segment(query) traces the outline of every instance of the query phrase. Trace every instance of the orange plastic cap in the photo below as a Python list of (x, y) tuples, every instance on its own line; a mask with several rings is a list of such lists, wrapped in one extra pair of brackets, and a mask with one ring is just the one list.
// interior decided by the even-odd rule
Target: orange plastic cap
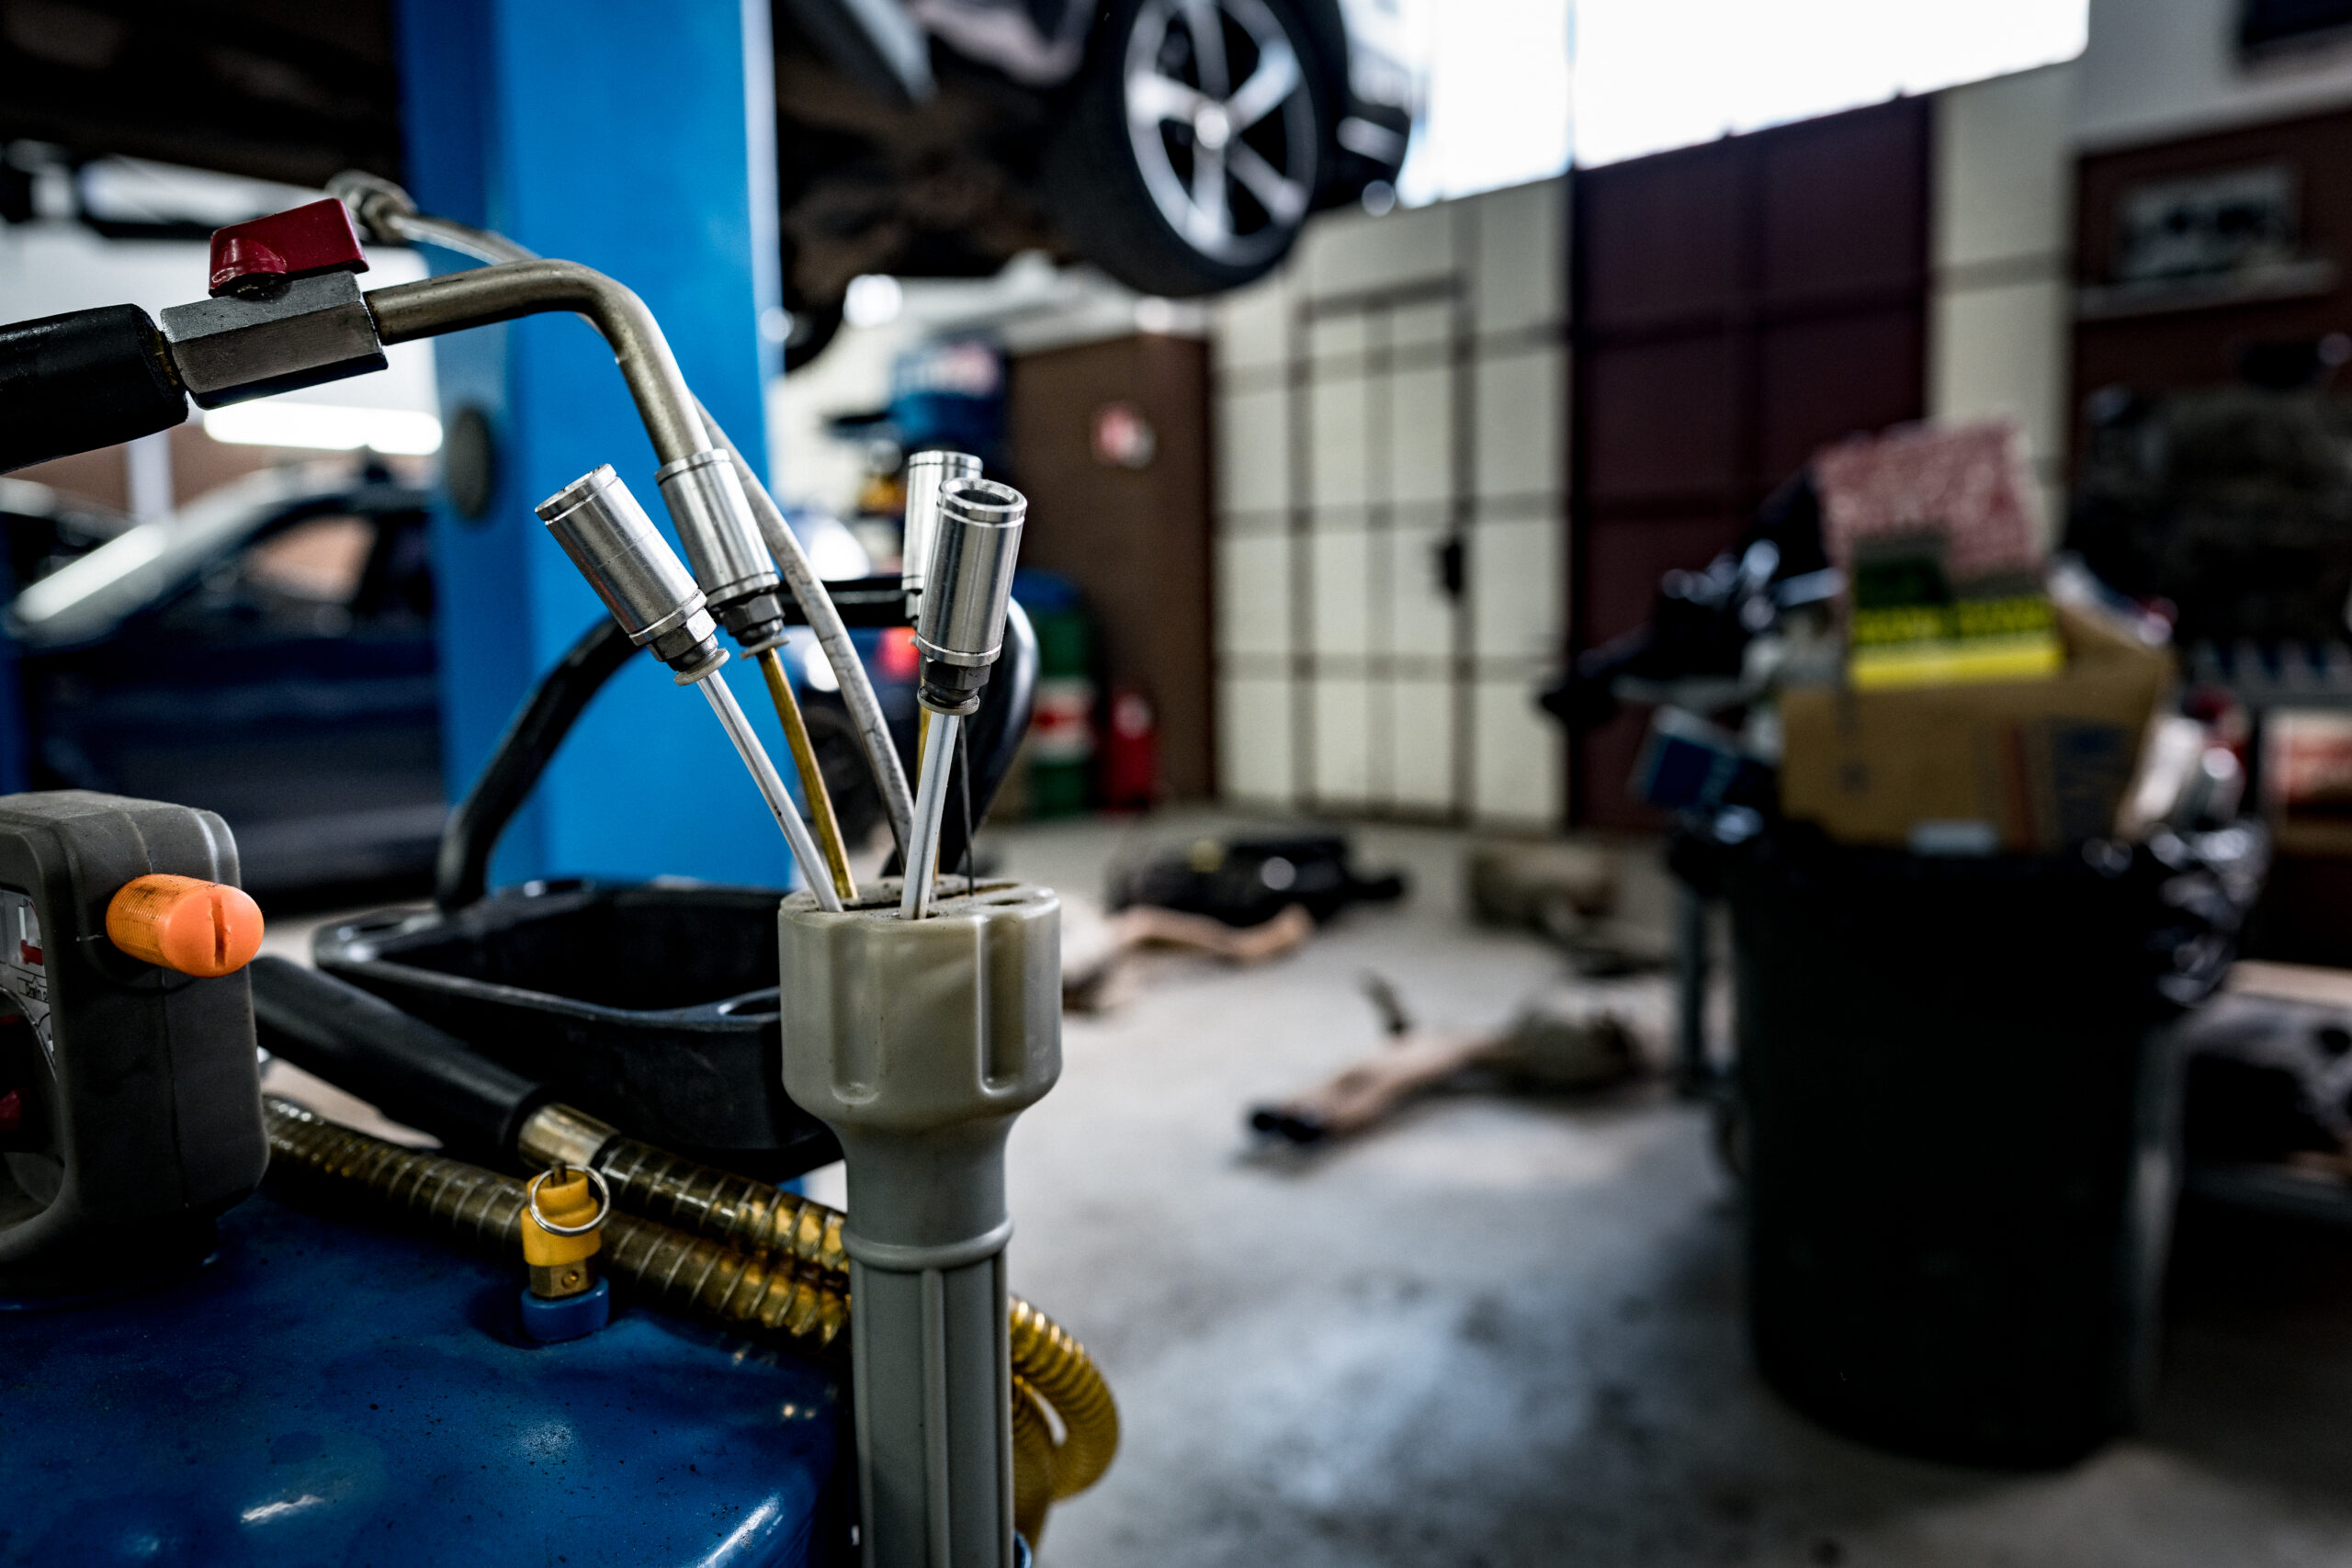
[(109, 901), (106, 922), (107, 935), (120, 951), (152, 964), (206, 978), (232, 974), (244, 966), (258, 952), (264, 932), (263, 914), (252, 897), (238, 887), (181, 875), (151, 873), (124, 885)]

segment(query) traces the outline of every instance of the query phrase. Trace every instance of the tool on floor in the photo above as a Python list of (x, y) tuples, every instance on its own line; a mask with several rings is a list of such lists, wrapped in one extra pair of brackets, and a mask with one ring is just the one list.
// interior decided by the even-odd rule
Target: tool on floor
[(919, 774), (913, 840), (906, 858), (899, 915), (910, 920), (925, 919), (933, 890), (941, 822), (963, 717), (976, 711), (1001, 648), (1017, 551), (1028, 503), (1018, 491), (986, 479), (960, 479), (944, 488), (915, 640), (922, 659), (918, 701), (931, 719)]
[(1170, 949), (1246, 966), (1265, 963), (1295, 951), (1316, 933), (1315, 921), (1303, 907), (1293, 905), (1261, 925), (1236, 929), (1210, 917), (1139, 905), (1107, 915), (1075, 899), (1064, 900), (1063, 998), (1068, 1010), (1099, 1013), (1124, 999), (1126, 988), (1123, 982), (1133, 972), (1129, 960), (1148, 949)]
[(831, 874), (768, 756), (724, 681), (714, 678), (727, 660), (702, 593), (611, 467), (605, 464), (537, 505), (537, 513), (630, 639), (673, 668), (677, 682), (699, 687), (786, 837), (801, 873), (824, 908), (841, 908)]
[(1547, 994), (1528, 1003), (1504, 1031), (1482, 1032), (1417, 1030), (1394, 987), (1379, 976), (1366, 976), (1364, 989), (1382, 1017), (1390, 1046), (1297, 1097), (1252, 1109), (1247, 1120), (1252, 1130), (1304, 1145), (1360, 1133), (1388, 1118), (1413, 1100), (1475, 1068), (1489, 1069), (1514, 1087), (1545, 1092), (1586, 1090), (1624, 1081), (1646, 1070), (1638, 1039), (1626, 1019), (1574, 994)]
[(1365, 874), (1355, 866), (1349, 837), (1339, 832), (1292, 829), (1198, 839), (1185, 845), (1165, 849), (1119, 869), (1111, 879), (1107, 899), (1113, 908), (1149, 906), (1209, 916), (1237, 928), (1262, 924), (1291, 906), (1303, 907), (1318, 922), (1329, 919), (1352, 903), (1393, 901), (1405, 896), (1408, 879), (1396, 870)]

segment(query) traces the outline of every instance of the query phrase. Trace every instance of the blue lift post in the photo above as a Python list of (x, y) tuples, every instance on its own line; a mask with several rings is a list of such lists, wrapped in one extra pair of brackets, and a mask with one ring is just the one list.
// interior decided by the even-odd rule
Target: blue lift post
[[(423, 209), (500, 231), (539, 253), (592, 265), (637, 290), (661, 322), (690, 385), (754, 464), (765, 451), (763, 390), (781, 359), (761, 331), (763, 311), (781, 306), (768, 0), (401, 0), (398, 14), (410, 188)], [(532, 512), (533, 505), (601, 463), (611, 462), (664, 529), (653, 454), (603, 340), (582, 321), (542, 316), (442, 338), (435, 344), (445, 429), (467, 405), (481, 410), (494, 436), (493, 503), (480, 521), (443, 507), (434, 522), (445, 765), (453, 798), (471, 782), (526, 690), (605, 612)], [(589, 708), (505, 836), (492, 867), (492, 886), (567, 874), (632, 879), (664, 874), (737, 883), (786, 886), (793, 874), (786, 844), (704, 702), (649, 657), (635, 658)], [(775, 756), (786, 751), (755, 665), (736, 658), (724, 672)], [(428, 250), (436, 271), (471, 264)]]

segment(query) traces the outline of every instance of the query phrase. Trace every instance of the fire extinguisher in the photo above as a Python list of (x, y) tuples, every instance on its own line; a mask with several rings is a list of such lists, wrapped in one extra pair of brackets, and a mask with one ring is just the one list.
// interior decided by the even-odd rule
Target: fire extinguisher
[(1114, 686), (1108, 706), (1106, 731), (1102, 749), (1100, 793), (1103, 807), (1114, 810), (1143, 810), (1152, 806), (1157, 791), (1158, 716), (1148, 697), (1137, 687)]

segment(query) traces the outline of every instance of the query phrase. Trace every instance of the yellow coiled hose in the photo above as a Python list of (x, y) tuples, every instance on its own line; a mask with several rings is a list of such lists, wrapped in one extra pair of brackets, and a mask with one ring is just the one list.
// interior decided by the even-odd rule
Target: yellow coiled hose
[[(846, 1325), (850, 1306), (841, 1213), (766, 1184), (695, 1164), (634, 1140), (615, 1136), (595, 1157), (618, 1210), (605, 1221), (605, 1268), (657, 1303), (739, 1327), (758, 1326), (825, 1348)], [(1081, 1344), (1028, 1303), (1014, 1297), (1009, 1308), (1013, 1403), (1016, 1526), (1035, 1544), (1051, 1502), (1073, 1495), (1099, 1481), (1115, 1455), (1120, 1435), (1116, 1404), (1102, 1376)], [(441, 1222), (468, 1237), (504, 1248), (519, 1244), (524, 1183), (445, 1156), (407, 1149), (336, 1124), (285, 1100), (265, 1097), (273, 1156), (316, 1174), (353, 1181), (401, 1208)]]
[[(772, 1186), (692, 1162), (623, 1135), (607, 1140), (594, 1162), (610, 1185), (616, 1205), (759, 1258), (789, 1258), (845, 1281), (849, 1264), (841, 1244), (842, 1213)], [(1101, 1479), (1115, 1454), (1120, 1438), (1117, 1408), (1105, 1382), (1084, 1347), (1035, 1307), (1016, 1297), (1009, 1303), (1012, 1371), (1060, 1421), (1062, 1439), (1052, 1447), (1052, 1496), (1057, 1500), (1077, 1495)]]

